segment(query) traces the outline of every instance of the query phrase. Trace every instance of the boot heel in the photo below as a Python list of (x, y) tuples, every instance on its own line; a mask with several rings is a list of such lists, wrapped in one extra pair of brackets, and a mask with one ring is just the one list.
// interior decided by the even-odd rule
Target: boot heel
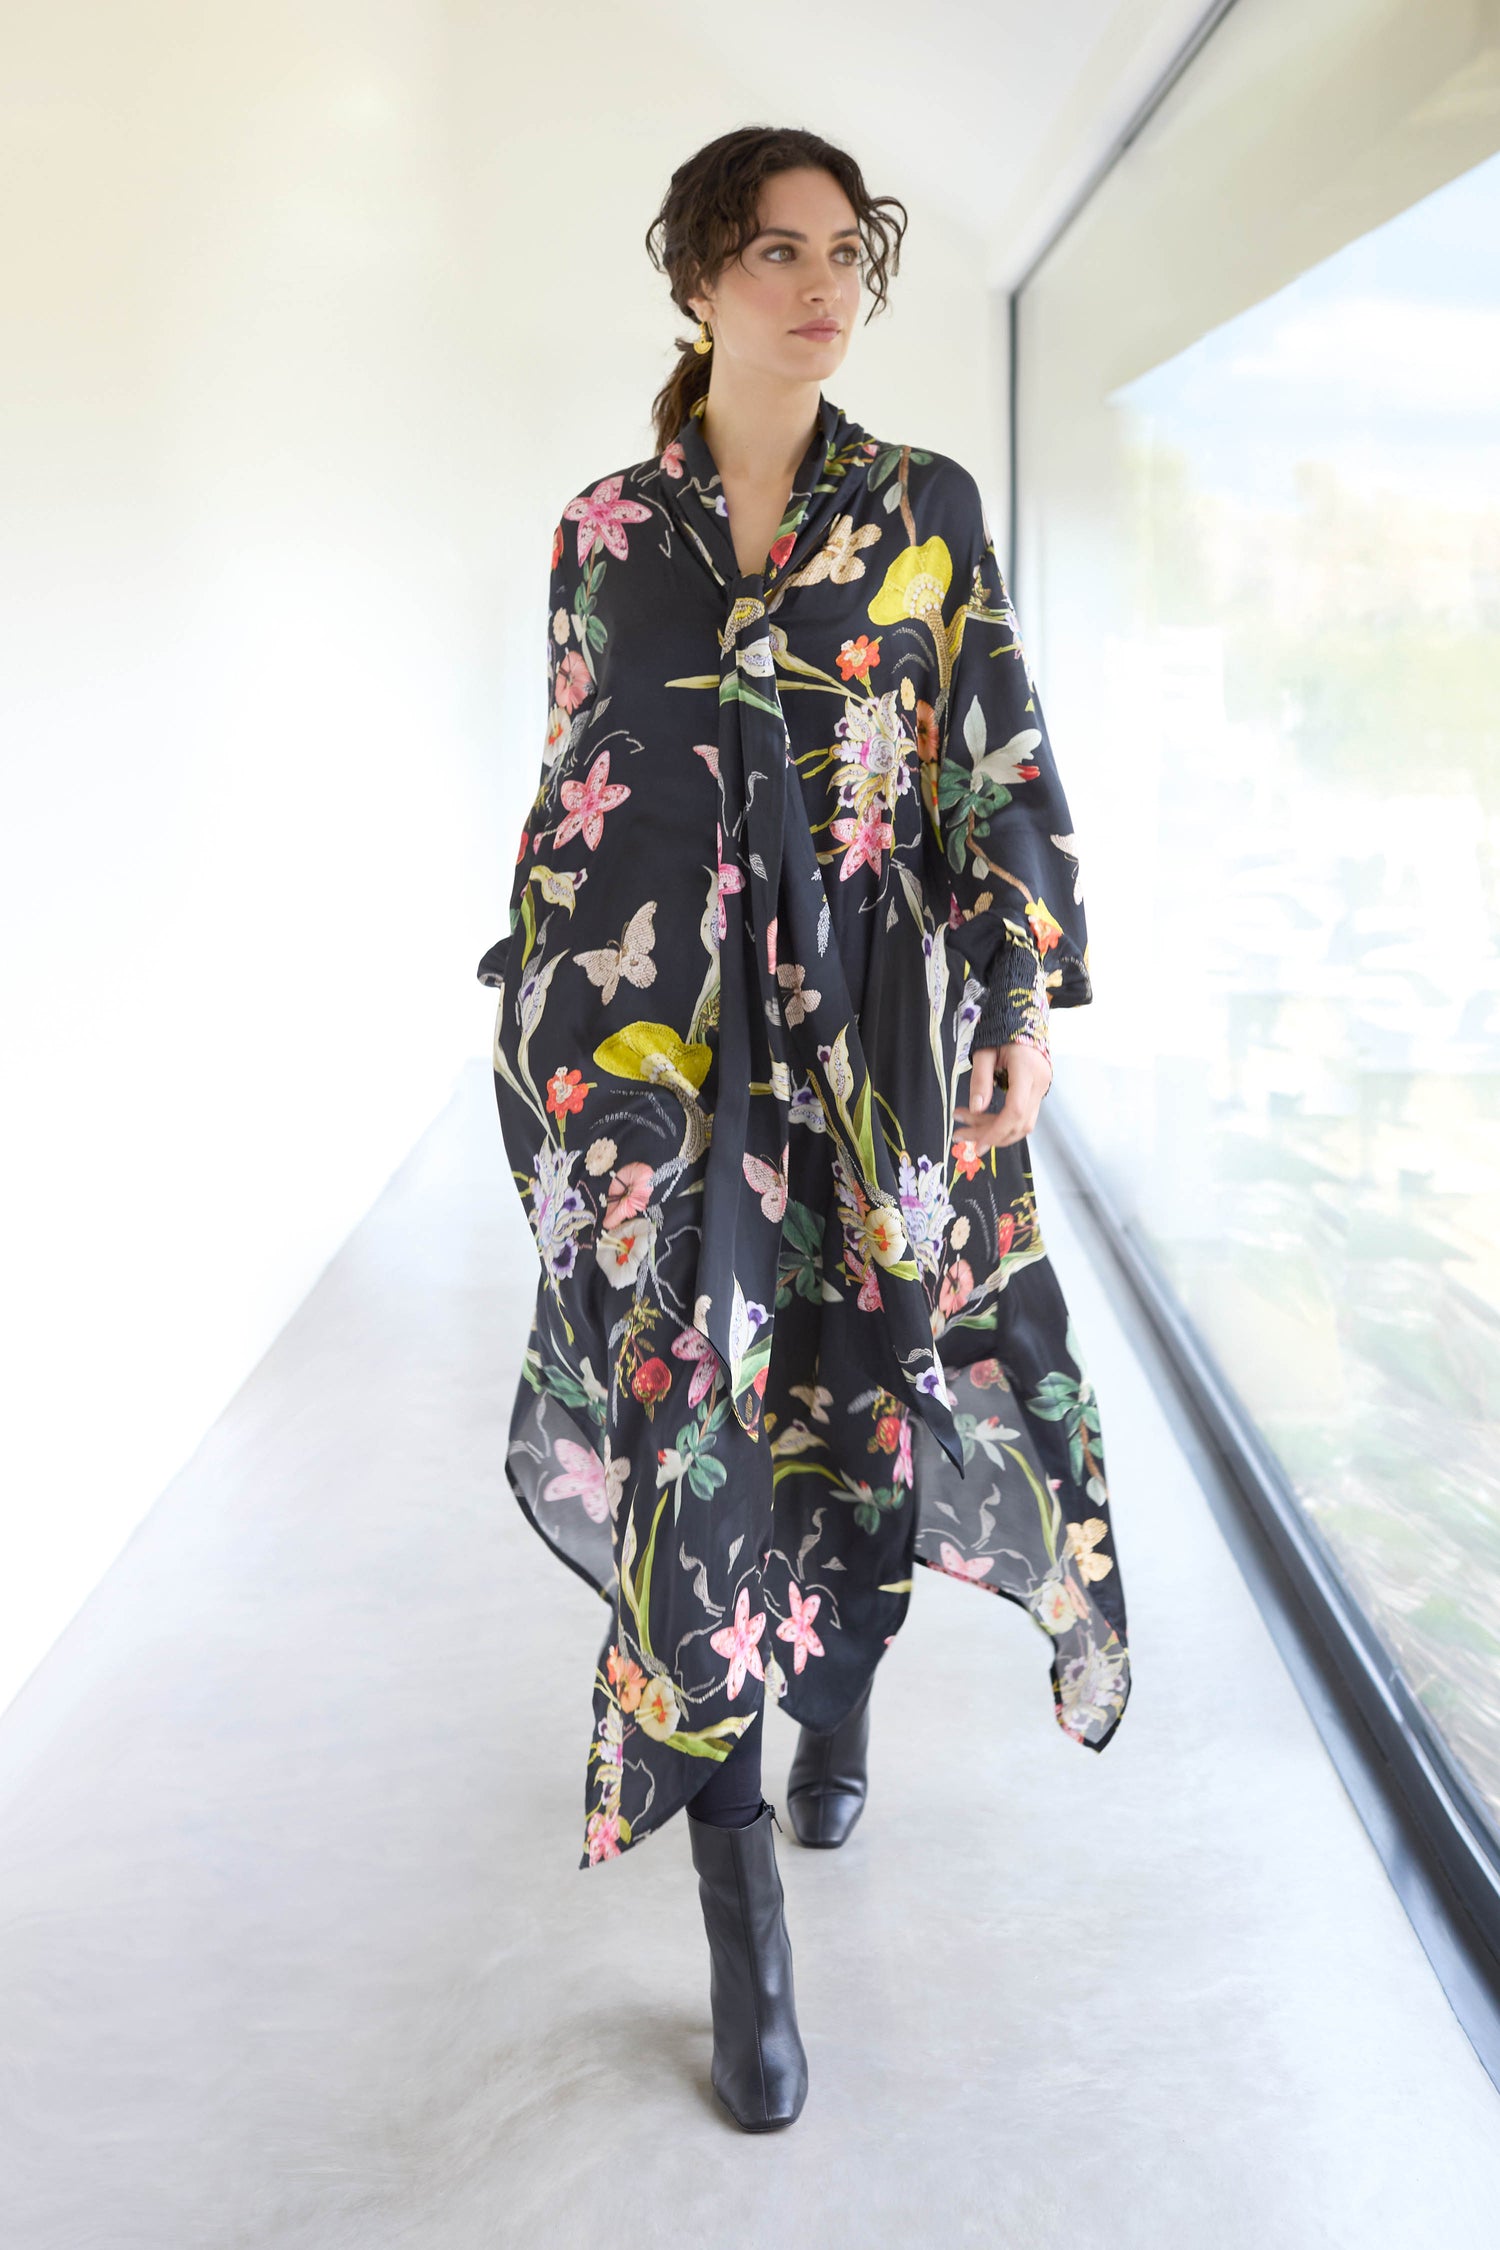
[(793, 1828), (801, 1845), (828, 1849), (844, 1843), (864, 1809), (868, 1788), (867, 1761), (872, 1674), (858, 1702), (832, 1734), (818, 1735), (802, 1727), (788, 1774), (786, 1799)]
[(710, 1951), (710, 1991), (714, 2038), (711, 2084), (741, 2129), (764, 2132), (791, 2124), (801, 2112), (809, 2083), (807, 2060), (796, 2018), (791, 1947), (784, 1916), (784, 1895), (775, 1858), (773, 1824), (779, 1828), (773, 1807), (763, 1798), (757, 1818), (744, 1827), (720, 1827), (688, 1816), (689, 1835)]

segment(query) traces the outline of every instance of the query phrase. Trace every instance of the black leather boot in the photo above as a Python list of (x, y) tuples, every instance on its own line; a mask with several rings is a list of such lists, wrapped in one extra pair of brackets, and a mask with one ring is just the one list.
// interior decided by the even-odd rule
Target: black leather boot
[(789, 1817), (798, 1840), (804, 1846), (833, 1847), (844, 1843), (859, 1817), (867, 1797), (867, 1755), (872, 1674), (859, 1701), (832, 1733), (819, 1735), (803, 1726), (788, 1774), (786, 1795)]
[(714, 2090), (742, 2130), (763, 2131), (789, 2125), (801, 2112), (808, 2086), (808, 2063), (796, 2020), (791, 1947), (784, 1917), (784, 1896), (774, 1851), (774, 1809), (763, 1799), (756, 1819), (743, 1827), (717, 1826), (694, 1818), (688, 1805), (688, 1825), (710, 1951), (710, 1991), (714, 2038), (711, 2080)]

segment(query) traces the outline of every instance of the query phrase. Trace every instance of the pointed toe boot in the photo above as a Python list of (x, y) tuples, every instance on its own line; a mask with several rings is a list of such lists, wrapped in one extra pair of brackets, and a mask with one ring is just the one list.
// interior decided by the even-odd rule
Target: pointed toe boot
[(859, 1700), (832, 1734), (816, 1734), (803, 1726), (788, 1774), (786, 1802), (793, 1829), (801, 1845), (822, 1848), (836, 1847), (846, 1840), (862, 1812), (867, 1796), (867, 1760), (872, 1674)]
[(784, 1915), (784, 1896), (774, 1851), (774, 1809), (763, 1799), (756, 1819), (744, 1827), (722, 1827), (694, 1819), (688, 1806), (688, 1826), (710, 1952), (710, 1991), (713, 2031), (711, 2083), (720, 2100), (743, 2131), (768, 2131), (791, 2124), (801, 2112), (808, 2088), (808, 2065), (796, 2018), (791, 1947)]

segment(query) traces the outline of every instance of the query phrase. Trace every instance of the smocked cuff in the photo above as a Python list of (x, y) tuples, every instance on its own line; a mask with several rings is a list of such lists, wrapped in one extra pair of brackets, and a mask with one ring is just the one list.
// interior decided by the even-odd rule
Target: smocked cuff
[(1012, 1042), (1034, 1045), (1051, 1062), (1048, 1034), (1048, 1002), (1043, 967), (1035, 949), (1020, 939), (1010, 938), (995, 959), (993, 972), (981, 1002), (981, 1011), (972, 1039), (971, 1052), (981, 1047), (999, 1047)]

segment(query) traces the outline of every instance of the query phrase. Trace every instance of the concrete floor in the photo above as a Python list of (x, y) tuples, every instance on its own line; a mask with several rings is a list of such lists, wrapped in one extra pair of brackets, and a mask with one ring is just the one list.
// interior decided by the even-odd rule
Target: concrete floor
[[(1044, 1641), (1017, 1609), (926, 1573), (876, 1687), (870, 1805), (846, 1849), (814, 1854), (778, 1837), (812, 2085), (802, 2119), (781, 2135), (741, 2136), (710, 2094), (706, 1945), (681, 1821), (615, 1863), (578, 1869), (583, 1759), (602, 1606), (526, 1526), (503, 1478), (503, 1445), (535, 1271), (529, 1234), (504, 1172), (487, 1068), (480, 1062), (0, 1725), (0, 2240), (7, 2250), (491, 2250), (491, 2246), (859, 2244), (1418, 2250), (1487, 2238), (1500, 2193), (1498, 2104), (1385, 1877), (1080, 1245), (1062, 1177), (1036, 1149), (1040, 1212), (1099, 1392), (1137, 1678), (1120, 1734), (1101, 1756), (1069, 1743), (1052, 1720)], [(1005, 1717), (976, 1742), (948, 1723), (989, 1664)], [(779, 1806), (795, 1730), (772, 1716), (766, 1791)]]

